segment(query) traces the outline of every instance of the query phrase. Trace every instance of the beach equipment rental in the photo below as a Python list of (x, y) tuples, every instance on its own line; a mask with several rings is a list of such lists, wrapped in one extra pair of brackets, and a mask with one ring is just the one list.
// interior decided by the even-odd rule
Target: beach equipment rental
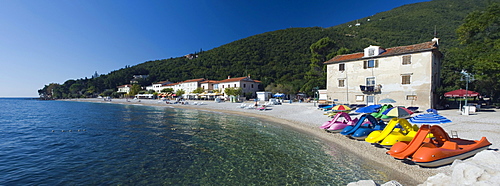
[[(422, 125), (413, 140), (409, 142), (399, 142), (393, 145), (387, 153), (388, 154), (397, 159), (404, 160), (411, 156), (411, 161), (420, 166), (425, 167), (436, 167), (453, 163), (454, 159), (464, 159), (472, 156), (479, 152), (488, 148), (492, 144), (484, 136), (479, 140), (470, 140), (458, 138), (450, 138), (448, 134), (438, 125)], [(426, 137), (430, 132), (435, 137), (431, 139)]]
[(347, 137), (359, 140), (364, 140), (368, 134), (375, 130), (382, 130), (386, 125), (383, 121), (379, 121), (374, 117), (373, 116), (368, 114), (363, 114), (359, 119), (357, 123), (353, 126), (348, 126), (343, 129), (341, 133), (343, 135), (347, 136)]
[(332, 110), (337, 111), (349, 111), (352, 109), (346, 105), (337, 105), (333, 107), (332, 106)]
[(391, 116), (399, 118), (403, 118), (411, 116), (414, 113), (406, 108), (402, 107), (392, 107), (383, 112), (382, 114), (387, 116)]
[(355, 125), (358, 120), (358, 118), (356, 118), (352, 119), (348, 113), (343, 112), (339, 112), (333, 117), (334, 118), (330, 121), (325, 122), (321, 127), (320, 125), (320, 129), (324, 129), (329, 132), (333, 132), (335, 133), (340, 132), (346, 127), (350, 125)]
[[(337, 105), (333, 106), (330, 110), (332, 110), (324, 114), (328, 115), (328, 117), (333, 117), (338, 112), (344, 112), (349, 113), (351, 110), (351, 108), (345, 105)], [(327, 111), (326, 108), (325, 111)]]
[(386, 98), (381, 100), (380, 99), (379, 103), (395, 103), (397, 102), (393, 99), (389, 98)]
[(380, 108), (383, 106), (376, 104), (378, 105), (371, 105), (359, 108), (355, 110), (355, 112), (360, 113), (374, 113), (378, 111), (376, 110)]
[(432, 113), (424, 113), (426, 114), (421, 114), (413, 117), (409, 119), (409, 122), (415, 124), (438, 124), (449, 123), (452, 121), (447, 118), (438, 114)]
[(392, 118), (388, 123), (386, 127), (381, 131), (377, 130), (372, 132), (366, 137), (365, 141), (373, 144), (374, 145), (389, 148), (396, 143), (400, 141), (411, 141), (415, 136), (419, 128), (417, 125), (413, 125), (408, 122), (405, 118)]
[(384, 117), (384, 119), (387, 118), (391, 118), (391, 117), (383, 115), (382, 113), (388, 109), (394, 107), (390, 104), (385, 104), (387, 105), (384, 105), (380, 108), (378, 112), (370, 114), (376, 118), (380, 118)]

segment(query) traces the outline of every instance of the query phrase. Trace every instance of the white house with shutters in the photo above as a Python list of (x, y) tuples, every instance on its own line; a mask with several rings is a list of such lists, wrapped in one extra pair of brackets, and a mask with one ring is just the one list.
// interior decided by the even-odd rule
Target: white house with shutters
[(379, 46), (370, 46), (365, 48), (363, 52), (337, 56), (323, 63), (327, 66), (327, 98), (338, 103), (351, 104), (378, 104), (379, 100), (386, 98), (391, 98), (397, 102), (392, 105), (403, 106), (411, 106), (418, 107), (422, 110), (436, 107), (438, 100), (438, 96), (436, 93), (440, 80), (439, 74), (441, 64), (442, 54), (439, 50), (439, 39), (435, 38), (432, 41), (413, 45), (395, 47), (386, 49)]

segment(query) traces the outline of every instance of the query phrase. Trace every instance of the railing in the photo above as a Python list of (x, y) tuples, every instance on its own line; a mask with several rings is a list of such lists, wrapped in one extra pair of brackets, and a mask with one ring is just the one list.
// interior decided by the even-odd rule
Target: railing
[(363, 93), (368, 94), (380, 93), (381, 91), (381, 85), (374, 85), (368, 86), (364, 85), (360, 85), (360, 88)]

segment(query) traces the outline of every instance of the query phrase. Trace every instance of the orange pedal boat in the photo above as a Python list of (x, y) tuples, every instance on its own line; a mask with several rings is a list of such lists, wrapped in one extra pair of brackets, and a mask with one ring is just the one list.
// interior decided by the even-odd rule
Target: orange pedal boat
[[(436, 167), (452, 163), (456, 159), (464, 159), (472, 156), (479, 152), (488, 148), (492, 144), (484, 137), (479, 140), (469, 140), (458, 138), (450, 138), (448, 134), (441, 127), (436, 125), (432, 126), (426, 125), (422, 125), (414, 138), (411, 142), (399, 142), (393, 145), (391, 149), (387, 153), (395, 158), (404, 160), (410, 157), (414, 163), (423, 167)], [(432, 133), (435, 137), (431, 139), (426, 137), (428, 133)]]

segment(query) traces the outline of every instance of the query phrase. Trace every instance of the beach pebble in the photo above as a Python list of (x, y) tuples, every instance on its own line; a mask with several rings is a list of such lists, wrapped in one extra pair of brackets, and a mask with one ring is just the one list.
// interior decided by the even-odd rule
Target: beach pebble
[(377, 186), (377, 184), (372, 180), (359, 180), (361, 181), (353, 182), (350, 183), (346, 186)]

